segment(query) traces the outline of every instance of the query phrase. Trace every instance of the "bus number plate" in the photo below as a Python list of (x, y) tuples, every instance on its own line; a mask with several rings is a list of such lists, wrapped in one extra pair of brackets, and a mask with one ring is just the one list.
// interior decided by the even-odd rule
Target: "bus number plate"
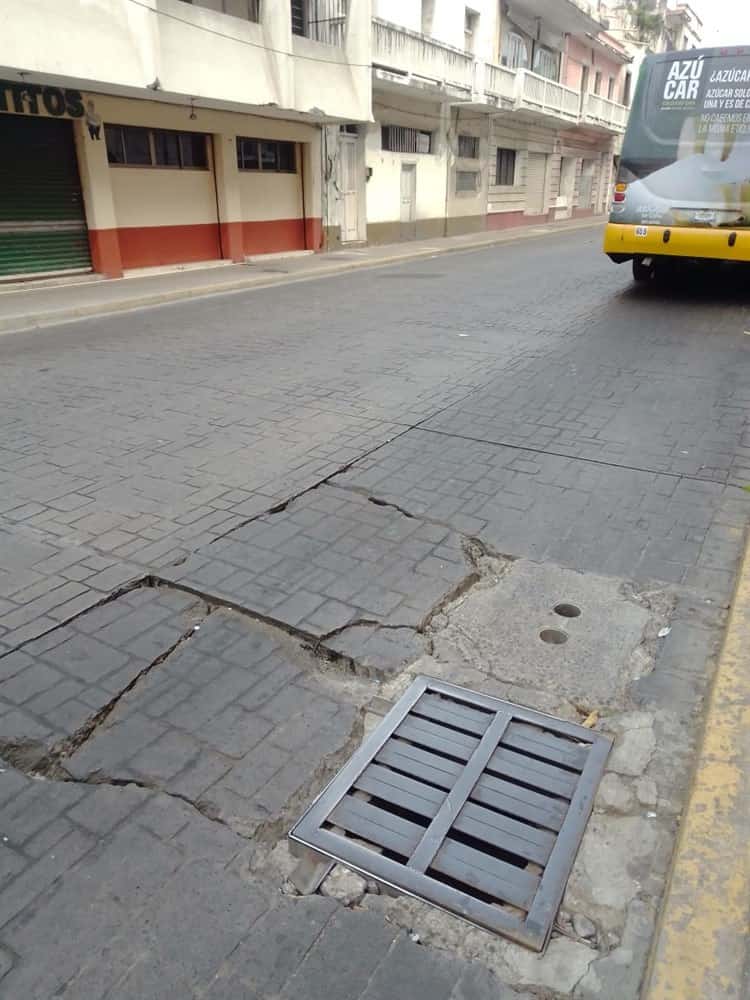
[(636, 226), (635, 229), (635, 237), (646, 237), (648, 234), (648, 227), (644, 226)]

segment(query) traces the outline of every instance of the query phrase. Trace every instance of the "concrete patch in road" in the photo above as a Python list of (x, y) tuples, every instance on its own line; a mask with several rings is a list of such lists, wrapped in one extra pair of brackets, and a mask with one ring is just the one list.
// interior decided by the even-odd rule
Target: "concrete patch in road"
[[(627, 686), (648, 667), (641, 654), (644, 645), (656, 642), (657, 622), (646, 609), (623, 596), (617, 579), (578, 574), (553, 565), (520, 560), (514, 564), (499, 586), (481, 586), (451, 612), (445, 628), (434, 636), (434, 657), (449, 663), (459, 655), (462, 661), (482, 665), (487, 674), (506, 683), (549, 691), (577, 706), (584, 713), (625, 707)], [(548, 643), (541, 638), (548, 633), (565, 641)]]
[[(689, 773), (701, 706), (701, 688), (691, 689), (689, 712), (683, 702), (671, 709), (660, 700), (650, 703), (639, 686), (642, 678), (661, 674), (660, 657), (666, 652), (666, 669), (674, 665), (666, 643), (657, 635), (669, 622), (676, 633), (691, 616), (715, 639), (721, 627), (721, 609), (679, 589), (642, 592), (623, 580), (587, 576), (552, 565), (540, 565), (518, 560), (499, 579), (486, 578), (436, 618), (428, 635), (434, 651), (382, 688), (385, 697), (394, 700), (415, 673), (424, 673), (518, 700), (532, 708), (581, 720), (590, 713), (593, 724), (616, 737), (614, 747), (568, 886), (550, 947), (545, 955), (532, 958), (518, 946), (457, 922), (415, 901), (366, 895), (362, 903), (415, 932), (424, 943), (483, 963), (511, 987), (590, 999), (608, 993), (622, 1000), (636, 1000), (643, 980), (660, 898), (664, 890), (677, 823), (686, 788), (674, 775)], [(711, 676), (711, 644), (701, 644), (685, 666), (694, 675)], [(557, 622), (569, 635), (567, 643), (550, 646), (539, 641), (539, 630)], [(559, 603), (575, 605), (583, 613), (566, 619), (552, 610)]]

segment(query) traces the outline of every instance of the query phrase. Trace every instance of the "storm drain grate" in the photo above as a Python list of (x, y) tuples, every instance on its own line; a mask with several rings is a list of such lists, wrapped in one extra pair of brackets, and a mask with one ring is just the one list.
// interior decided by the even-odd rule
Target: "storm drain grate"
[(409, 894), (539, 951), (546, 945), (592, 806), (612, 741), (601, 734), (492, 697), (425, 677), (419, 677), (289, 833), (294, 844), (332, 858), (398, 891)]

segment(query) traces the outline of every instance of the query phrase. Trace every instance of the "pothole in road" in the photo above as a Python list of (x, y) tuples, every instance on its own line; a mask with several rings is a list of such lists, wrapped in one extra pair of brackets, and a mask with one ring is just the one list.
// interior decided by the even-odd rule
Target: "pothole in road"
[(554, 628), (545, 628), (540, 632), (539, 636), (542, 641), (548, 644), (558, 645), (563, 644), (568, 641), (568, 634), (562, 630)]
[(556, 614), (565, 618), (575, 618), (581, 616), (581, 609), (575, 605), (568, 603), (558, 603), (553, 609)]

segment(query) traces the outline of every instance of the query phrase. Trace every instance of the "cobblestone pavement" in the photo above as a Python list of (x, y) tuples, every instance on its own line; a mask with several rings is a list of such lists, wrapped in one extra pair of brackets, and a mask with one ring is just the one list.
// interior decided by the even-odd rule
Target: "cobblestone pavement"
[[(668, 864), (715, 653), (750, 510), (746, 307), (732, 285), (642, 290), (599, 255), (597, 234), (580, 233), (275, 289), (160, 308), (0, 339), (4, 424), (0, 463), (0, 996), (27, 1000), (167, 997), (438, 998), (636, 996)], [(378, 698), (394, 698), (420, 669), (581, 722), (593, 709), (616, 745), (555, 935), (543, 960), (417, 904), (394, 903), (361, 882), (306, 898), (289, 895), (286, 830), (376, 720)], [(565, 647), (546, 647), (536, 639), (557, 591), (585, 608)]]

